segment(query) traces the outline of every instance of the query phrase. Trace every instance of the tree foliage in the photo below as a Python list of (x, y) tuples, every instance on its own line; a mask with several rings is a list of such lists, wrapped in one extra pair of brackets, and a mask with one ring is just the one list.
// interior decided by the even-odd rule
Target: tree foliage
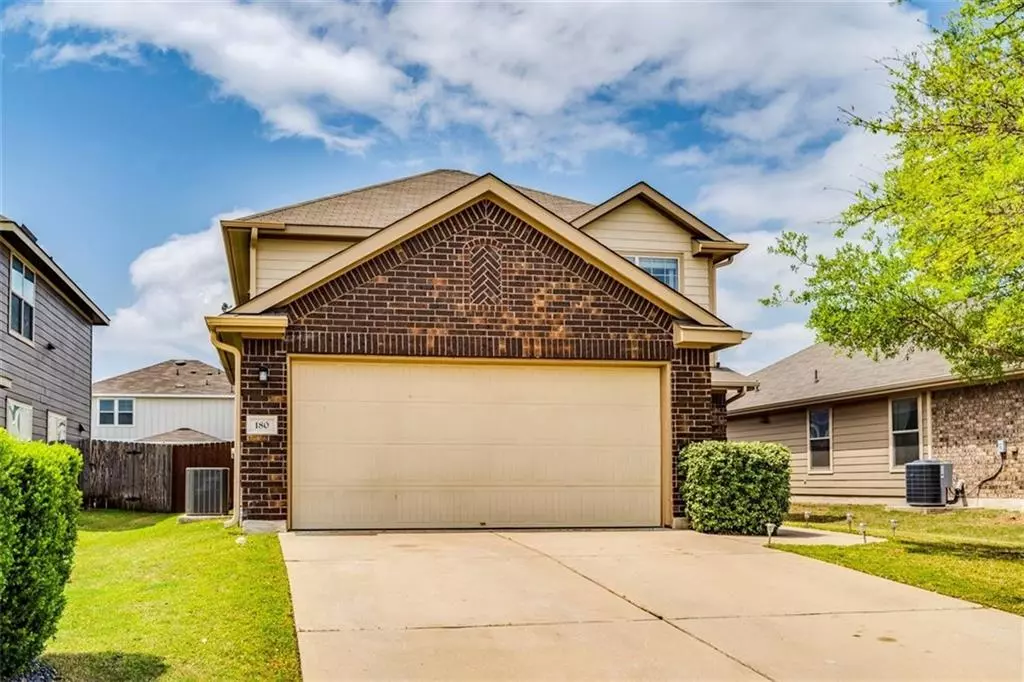
[(844, 112), (849, 124), (894, 139), (891, 165), (879, 181), (862, 188), (841, 219), (837, 237), (844, 240), (833, 254), (814, 253), (806, 235), (785, 231), (772, 250), (791, 258), (796, 272), (807, 273), (802, 289), (786, 292), (779, 288), (764, 302), (772, 306), (792, 301), (811, 305), (810, 326), (821, 340), (849, 352), (860, 351), (878, 359), (923, 349), (939, 351), (961, 376), (995, 378), (1024, 364), (1024, 0), (967, 0), (922, 49), (886, 63), (894, 98), (892, 109), (877, 118), (862, 118), (852, 111)]

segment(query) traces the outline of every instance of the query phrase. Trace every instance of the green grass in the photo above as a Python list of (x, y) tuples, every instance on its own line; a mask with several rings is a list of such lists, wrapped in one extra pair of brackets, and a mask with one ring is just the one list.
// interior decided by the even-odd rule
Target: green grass
[(56, 637), (47, 648), (44, 659), (58, 670), (63, 680), (113, 681), (170, 680), (298, 680), (300, 675), (287, 578), (278, 540), (274, 535), (247, 536), (245, 545), (236, 544), (237, 532), (226, 531), (219, 521), (179, 524), (174, 516), (110, 511), (83, 512), (73, 574), (66, 591), (68, 601)]
[[(845, 516), (848, 510), (854, 514), (853, 531), (858, 532), (858, 523), (865, 522), (868, 535), (890, 538), (890, 542), (845, 547), (825, 546), (775, 545), (779, 549), (830, 562), (868, 573), (1024, 616), (1024, 513), (996, 510), (966, 509), (937, 514), (889, 511), (882, 506), (794, 505), (786, 524), (797, 529), (804, 526), (804, 510), (812, 513), (810, 526), (834, 531), (849, 532)], [(894, 537), (890, 524), (891, 519), (897, 520), (897, 529)]]

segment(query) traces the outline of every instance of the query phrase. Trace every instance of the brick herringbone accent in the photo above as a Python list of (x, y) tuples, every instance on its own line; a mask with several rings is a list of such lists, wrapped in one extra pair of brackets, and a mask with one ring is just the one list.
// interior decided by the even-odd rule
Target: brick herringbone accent
[(501, 295), (501, 264), (500, 255), (496, 246), (486, 242), (481, 242), (468, 245), (469, 285), (469, 298), (471, 303), (477, 305), (495, 305), (499, 303)]
[[(248, 519), (283, 519), (286, 513), (287, 359), (288, 353), (479, 358), (538, 358), (568, 360), (657, 360), (671, 362), (671, 417), (674, 453), (689, 442), (714, 437), (721, 427), (712, 407), (708, 352), (673, 347), (671, 315), (492, 202), (482, 200), (326, 283), (275, 313), (288, 315), (290, 324), (284, 341), (246, 340), (243, 361), (243, 413), (277, 414), (280, 435), (244, 442), (242, 457), (243, 506)], [(256, 379), (259, 366), (271, 369), (271, 385), (261, 388)], [(497, 292), (498, 304), (483, 303), (483, 298)], [(682, 513), (682, 502), (676, 497), (675, 512)]]

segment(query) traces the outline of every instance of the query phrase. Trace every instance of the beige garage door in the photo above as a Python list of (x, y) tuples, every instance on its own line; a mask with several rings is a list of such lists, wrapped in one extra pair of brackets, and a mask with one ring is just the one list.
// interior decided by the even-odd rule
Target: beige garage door
[(660, 369), (656, 367), (573, 366), (542, 364), (472, 364), (295, 360), (291, 365), (292, 425), (292, 527), (299, 529), (630, 526), (652, 526), (660, 523), (661, 443)]

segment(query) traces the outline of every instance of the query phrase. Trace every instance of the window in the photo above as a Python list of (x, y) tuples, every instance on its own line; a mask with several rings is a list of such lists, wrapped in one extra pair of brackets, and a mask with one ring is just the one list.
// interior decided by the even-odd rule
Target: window
[(17, 257), (12, 255), (10, 271), (10, 303), (9, 326), (11, 331), (24, 338), (29, 340), (33, 339), (34, 322), (35, 284), (36, 280), (35, 273)]
[(808, 435), (809, 467), (811, 471), (831, 471), (831, 408), (815, 408), (808, 410)]
[(32, 406), (15, 401), (8, 398), (6, 402), (6, 428), (9, 433), (16, 438), (27, 441), (32, 440), (33, 430), (33, 411)]
[(122, 426), (134, 424), (134, 403), (133, 399), (122, 399), (99, 399), (99, 425), (117, 425)]
[(66, 416), (50, 411), (47, 415), (47, 442), (66, 442), (67, 420)]
[(626, 256), (626, 259), (635, 264), (650, 274), (657, 279), (675, 290), (679, 290), (679, 259), (674, 257)]
[(919, 402), (917, 396), (908, 398), (896, 399), (891, 401), (891, 441), (892, 467), (900, 467), (920, 458)]

